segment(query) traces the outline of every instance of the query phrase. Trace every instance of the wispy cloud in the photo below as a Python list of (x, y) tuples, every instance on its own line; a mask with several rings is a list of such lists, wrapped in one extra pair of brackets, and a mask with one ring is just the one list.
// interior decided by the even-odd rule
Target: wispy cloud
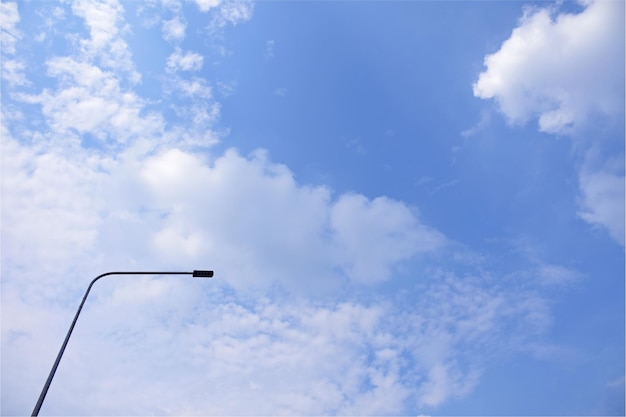
[(477, 124), (461, 132), (461, 137), (468, 138), (474, 136), (483, 130), (487, 127), (490, 121), (491, 117), (490, 113), (486, 111), (482, 111), (480, 117), (480, 118)]
[(227, 82), (217, 81), (216, 85), (219, 93), (220, 94), (224, 97), (228, 97), (236, 93), (237, 84), (235, 81)]
[(346, 147), (353, 152), (359, 155), (363, 155), (367, 152), (363, 144), (361, 139), (357, 137), (353, 137), (353, 138), (348, 139), (346, 143)]
[(596, 169), (583, 168), (579, 178), (581, 191), (579, 216), (593, 225), (606, 228), (614, 240), (624, 246), (624, 223), (625, 219), (624, 206), (625, 196), (624, 165), (623, 156), (609, 159), (603, 166)]
[(457, 185), (460, 181), (458, 178), (443, 183), (438, 185), (431, 190), (431, 194), (434, 194), (446, 188), (453, 187)]
[(266, 43), (265, 53), (264, 55), (267, 60), (274, 58), (274, 51), (275, 41), (273, 40), (267, 40)]
[(276, 88), (278, 89), (274, 90), (273, 94), (281, 97), (285, 97), (288, 93), (288, 89), (283, 87), (279, 88)]

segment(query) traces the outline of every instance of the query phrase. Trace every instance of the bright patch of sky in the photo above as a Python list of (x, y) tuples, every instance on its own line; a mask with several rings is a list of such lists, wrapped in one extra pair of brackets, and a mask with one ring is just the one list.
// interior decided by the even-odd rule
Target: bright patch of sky
[(4, 416), (30, 414), (89, 280), (106, 271), (214, 269), (212, 281), (170, 276), (108, 277), (94, 285), (41, 411), (42, 415), (354, 415), (414, 414), (617, 415), (624, 413), (624, 2), (604, 0), (572, 2), (254, 2), (239, 0), (1, 2), (2, 56), (2, 226), (2, 373), (1, 411)]

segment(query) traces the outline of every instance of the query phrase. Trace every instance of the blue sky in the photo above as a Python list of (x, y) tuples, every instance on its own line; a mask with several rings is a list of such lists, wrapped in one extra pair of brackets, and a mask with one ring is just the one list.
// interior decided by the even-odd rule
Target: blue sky
[(2, 236), (2, 415), (30, 414), (82, 295), (92, 277), (111, 270), (216, 270), (212, 281), (160, 276), (105, 278), (93, 288), (40, 413), (45, 415), (624, 415), (624, 3), (620, 1), (540, 2), (257, 2), (220, 0), (86, 1), (71, 2), (2, 1)]

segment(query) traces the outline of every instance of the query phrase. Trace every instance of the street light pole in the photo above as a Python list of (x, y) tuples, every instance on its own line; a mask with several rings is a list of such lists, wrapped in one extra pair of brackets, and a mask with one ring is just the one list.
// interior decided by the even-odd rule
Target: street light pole
[(100, 275), (94, 278), (89, 285), (80, 304), (73, 320), (63, 343), (43, 388), (38, 400), (32, 413), (33, 417), (38, 416), (39, 412), (47, 393), (51, 383), (64, 352), (83, 306), (92, 287), (95, 282), (104, 277), (110, 275), (192, 275), (193, 277), (208, 278), (213, 277), (213, 271), (205, 270), (195, 270), (192, 272), (108, 272)]

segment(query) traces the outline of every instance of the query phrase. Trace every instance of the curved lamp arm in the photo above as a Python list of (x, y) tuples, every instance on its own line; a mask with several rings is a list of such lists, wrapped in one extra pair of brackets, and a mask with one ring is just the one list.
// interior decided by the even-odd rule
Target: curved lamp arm
[(51, 383), (64, 352), (81, 311), (91, 289), (93, 284), (101, 278), (111, 275), (191, 275), (195, 277), (209, 278), (213, 277), (213, 271), (205, 270), (195, 270), (192, 272), (108, 272), (100, 275), (94, 278), (89, 285), (79, 306), (63, 343), (40, 395), (38, 400), (32, 413), (33, 417), (38, 415)]

